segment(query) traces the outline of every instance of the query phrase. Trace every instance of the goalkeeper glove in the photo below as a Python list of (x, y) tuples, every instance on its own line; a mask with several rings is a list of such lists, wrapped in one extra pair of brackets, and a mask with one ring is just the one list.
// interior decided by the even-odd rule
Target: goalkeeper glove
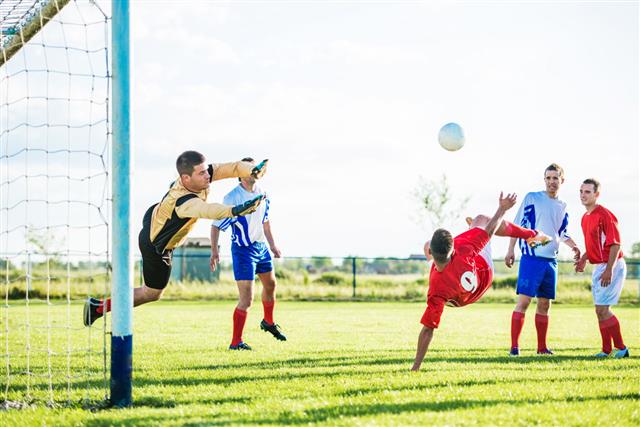
[(252, 169), (251, 176), (257, 179), (261, 178), (265, 173), (267, 168), (268, 159), (265, 159)]
[(254, 198), (232, 208), (232, 216), (240, 216), (247, 215), (255, 211), (265, 196), (263, 195), (259, 195)]

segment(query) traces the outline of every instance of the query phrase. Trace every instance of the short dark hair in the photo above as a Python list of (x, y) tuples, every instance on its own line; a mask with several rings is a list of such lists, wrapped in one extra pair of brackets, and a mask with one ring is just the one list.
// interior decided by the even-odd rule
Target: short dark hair
[(560, 178), (564, 178), (564, 171), (562, 167), (556, 163), (551, 163), (545, 170), (545, 175), (547, 171), (555, 171), (559, 173)]
[(592, 184), (594, 187), (594, 192), (598, 192), (600, 187), (600, 182), (594, 178), (588, 178), (583, 181), (583, 184)]
[(185, 151), (177, 158), (176, 165), (177, 170), (180, 175), (186, 175), (191, 176), (194, 170), (194, 167), (205, 162), (205, 157), (201, 153), (194, 151)]
[(450, 232), (444, 229), (437, 229), (433, 234), (430, 244), (430, 249), (433, 257), (436, 262), (441, 264), (447, 262), (448, 257), (453, 247), (453, 238)]
[[(242, 159), (241, 160), (241, 161), (250, 162), (254, 162), (254, 159), (251, 157), (246, 157)], [(239, 181), (241, 181), (241, 178), (238, 178)]]

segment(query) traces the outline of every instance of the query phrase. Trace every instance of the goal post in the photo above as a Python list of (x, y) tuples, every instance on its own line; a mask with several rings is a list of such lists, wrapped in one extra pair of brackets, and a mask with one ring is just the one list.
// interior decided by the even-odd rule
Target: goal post
[[(40, 404), (101, 406), (105, 400), (113, 406), (126, 407), (132, 404), (132, 345), (133, 269), (130, 180), (131, 176), (129, 52), (129, 0), (0, 0), (0, 368), (0, 409)], [(82, 309), (87, 297), (112, 298), (112, 314), (96, 321), (92, 327), (83, 326)]]
[(129, 0), (114, 0), (112, 14), (113, 118), (113, 160), (112, 177), (113, 197), (113, 233), (116, 238), (112, 238), (113, 270), (112, 295), (111, 381), (111, 404), (118, 407), (130, 406), (132, 402), (132, 348), (133, 268), (131, 220), (131, 199), (130, 188), (131, 166), (130, 125), (130, 82)]

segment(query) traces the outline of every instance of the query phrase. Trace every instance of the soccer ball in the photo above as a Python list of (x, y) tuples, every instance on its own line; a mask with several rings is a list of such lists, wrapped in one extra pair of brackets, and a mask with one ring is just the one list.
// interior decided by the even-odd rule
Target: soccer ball
[(459, 125), (455, 123), (448, 123), (441, 128), (438, 135), (438, 140), (440, 145), (445, 149), (449, 151), (456, 151), (464, 146), (465, 140), (463, 129)]

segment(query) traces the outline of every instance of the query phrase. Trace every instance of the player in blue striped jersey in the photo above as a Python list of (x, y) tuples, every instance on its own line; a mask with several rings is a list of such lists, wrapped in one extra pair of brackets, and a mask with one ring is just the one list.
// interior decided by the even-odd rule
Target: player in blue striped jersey
[(515, 260), (514, 249), (517, 240), (518, 241), (522, 256), (520, 262), (517, 285), (518, 302), (512, 315), (511, 330), (512, 341), (510, 355), (515, 356), (519, 355), (519, 338), (524, 322), (525, 313), (533, 297), (537, 298), (535, 322), (538, 342), (537, 354), (554, 354), (548, 349), (546, 341), (551, 300), (555, 299), (557, 280), (557, 255), (560, 241), (566, 244), (574, 251), (574, 260), (580, 259), (580, 249), (567, 233), (568, 217), (566, 210), (566, 203), (558, 199), (558, 191), (564, 180), (564, 172), (560, 166), (554, 163), (547, 167), (544, 173), (545, 191), (531, 192), (525, 196), (513, 222), (522, 227), (539, 230), (553, 239), (549, 244), (532, 249), (524, 240), (512, 238), (505, 259), (505, 264), (510, 268)]
[[(234, 276), (237, 283), (239, 294), (239, 299), (233, 315), (233, 335), (229, 350), (251, 350), (250, 346), (243, 341), (242, 336), (248, 310), (252, 304), (255, 279), (256, 273), (263, 285), (262, 298), (264, 317), (260, 324), (261, 329), (270, 333), (278, 340), (285, 341), (286, 337), (273, 319), (275, 300), (276, 280), (270, 249), (276, 259), (282, 255), (275, 243), (269, 221), (269, 214), (270, 202), (263, 190), (258, 187), (254, 178), (250, 177), (244, 178), (239, 178), (240, 184), (224, 197), (224, 203), (235, 201), (248, 201), (260, 195), (265, 195), (264, 201), (252, 214), (214, 221), (211, 228), (211, 244), (212, 252), (210, 264), (212, 272), (217, 268), (219, 261), (218, 243), (220, 231), (231, 229), (231, 246)], [(254, 162), (252, 158), (244, 158), (243, 161)]]

